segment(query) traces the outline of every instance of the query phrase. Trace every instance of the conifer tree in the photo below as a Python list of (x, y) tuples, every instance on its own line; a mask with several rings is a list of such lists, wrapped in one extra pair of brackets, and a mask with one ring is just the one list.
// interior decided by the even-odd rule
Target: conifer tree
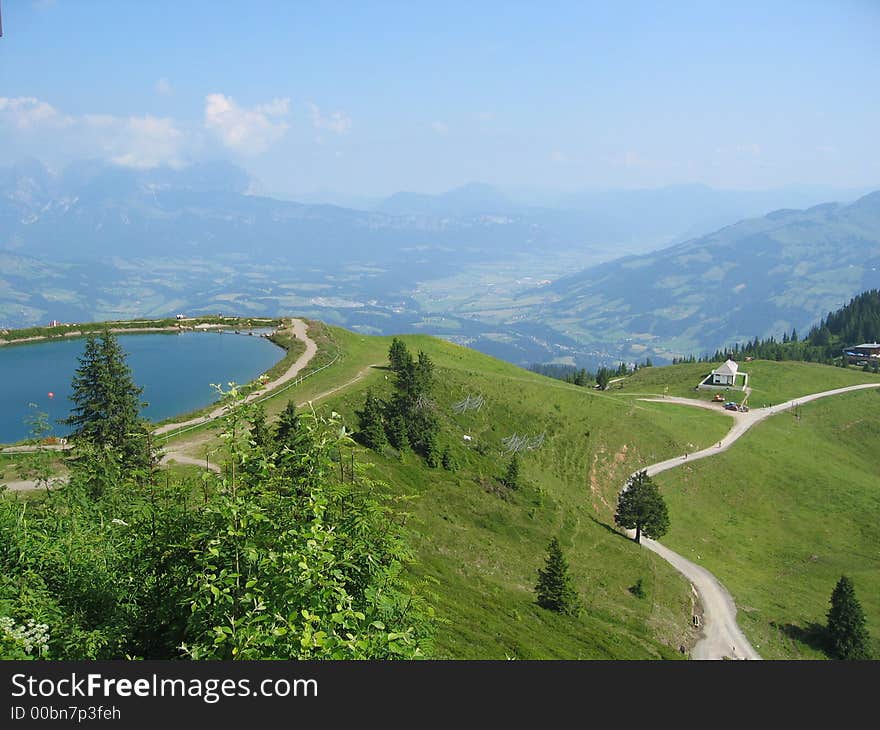
[[(386, 431), (389, 442), (396, 448), (403, 448), (403, 444), (407, 444), (419, 453), (427, 458), (436, 447), (436, 439), (440, 426), (430, 397), (433, 386), (434, 365), (427, 353), (419, 352), (417, 361), (413, 361), (407, 352), (402, 365), (396, 370), (395, 393), (385, 405), (385, 415)], [(438, 455), (430, 457), (436, 462)], [(405, 432), (405, 440), (400, 436)]]
[(250, 421), (251, 425), (251, 439), (256, 447), (262, 449), (266, 449), (270, 447), (272, 440), (272, 435), (267, 423), (265, 409), (262, 404), (257, 404), (252, 412)]
[(412, 358), (407, 347), (402, 341), (395, 337), (389, 349), (389, 360), (391, 369), (398, 374), (406, 370), (412, 363)]
[(296, 405), (293, 400), (289, 400), (279, 417), (275, 431), (275, 441), (278, 446), (283, 448), (285, 446), (292, 447), (296, 442), (300, 429), (300, 421), (299, 416), (296, 410)]
[(535, 588), (539, 605), (550, 610), (570, 615), (576, 615), (580, 608), (580, 602), (568, 572), (568, 567), (557, 538), (553, 537), (549, 544), (544, 568), (538, 570), (538, 581)]
[(134, 383), (130, 369), (125, 361), (125, 355), (116, 338), (108, 329), (99, 335), (89, 335), (72, 382), (73, 391), (71, 398), (74, 404), (71, 415), (61, 422), (72, 427), (71, 439), (100, 448), (113, 448), (127, 468), (147, 468), (152, 458), (148, 428), (138, 414), (145, 405), (140, 399), (143, 390)]
[(375, 396), (372, 390), (368, 388), (363, 409), (356, 412), (359, 422), (358, 440), (364, 445), (373, 450), (380, 450), (387, 442), (383, 418), (383, 405), (380, 399)]
[(435, 433), (431, 431), (426, 437), (423, 446), (426, 463), (429, 467), (434, 468), (438, 467), (440, 464), (440, 452)]
[(504, 476), (502, 482), (506, 487), (512, 490), (518, 489), (520, 485), (519, 466), (518, 454), (514, 453), (508, 465)]
[(662, 537), (669, 530), (669, 519), (666, 505), (657, 487), (643, 469), (634, 475), (625, 489), (618, 498), (617, 512), (614, 517), (616, 523), (623, 528), (636, 530), (635, 541), (639, 542), (642, 533), (652, 538)]
[(386, 433), (388, 441), (392, 447), (398, 450), (405, 450), (409, 445), (406, 423), (401, 415), (393, 412), (388, 412), (386, 422)]
[(457, 470), (458, 466), (449, 446), (446, 446), (442, 452), (441, 463), (444, 470), (451, 471)]
[(842, 576), (836, 585), (831, 596), (831, 607), (827, 616), (827, 631), (833, 655), (839, 659), (850, 660), (870, 659), (869, 640), (865, 617), (861, 605), (856, 597), (852, 581), (846, 576)]

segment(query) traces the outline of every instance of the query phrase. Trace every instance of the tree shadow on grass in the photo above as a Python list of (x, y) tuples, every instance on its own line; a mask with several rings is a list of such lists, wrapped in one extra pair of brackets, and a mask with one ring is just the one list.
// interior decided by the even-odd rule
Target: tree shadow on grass
[(630, 538), (613, 527), (613, 526), (599, 520), (592, 515), (588, 515), (590, 520), (594, 522), (597, 525), (603, 528), (617, 537), (621, 538), (628, 541), (632, 542), (631, 538)]
[(803, 627), (791, 623), (781, 624), (775, 622), (771, 622), (771, 626), (781, 631), (787, 636), (825, 654), (830, 657), (829, 645), (826, 628), (825, 626), (812, 622)]

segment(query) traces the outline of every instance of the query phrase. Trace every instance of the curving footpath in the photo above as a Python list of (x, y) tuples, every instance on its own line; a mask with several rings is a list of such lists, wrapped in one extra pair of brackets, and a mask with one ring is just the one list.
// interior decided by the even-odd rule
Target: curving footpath
[[(306, 349), (287, 371), (276, 379), (266, 383), (260, 388), (252, 392), (243, 401), (248, 403), (260, 397), (294, 379), (308, 364), (317, 352), (317, 344), (308, 336), (306, 323), (299, 319), (291, 319), (291, 325), (294, 335), (305, 343)], [(191, 426), (203, 424), (216, 419), (223, 415), (225, 411), (225, 406), (219, 406), (207, 414), (186, 421), (172, 423), (156, 428), (152, 433), (157, 436)]]
[[(317, 353), (317, 344), (308, 336), (306, 323), (300, 319), (291, 319), (291, 328), (294, 335), (305, 343), (306, 349), (284, 373), (274, 380), (266, 383), (260, 388), (251, 393), (245, 398), (245, 402), (250, 402), (283, 385), (297, 377)], [(206, 414), (186, 421), (167, 424), (153, 430), (153, 435), (160, 435), (215, 420), (224, 414), (226, 406), (219, 406)], [(161, 463), (166, 464), (173, 460), (178, 463), (203, 466), (206, 462), (184, 454), (177, 450), (171, 450), (163, 456)], [(15, 491), (24, 491), (33, 489), (39, 486), (33, 481), (24, 480), (20, 481), (5, 482), (8, 489)], [(40, 447), (28, 445), (8, 447), (0, 450), (0, 453), (19, 453), (36, 451)], [(63, 445), (44, 445), (41, 449), (59, 451), (69, 449), (69, 444)], [(220, 472), (220, 467), (207, 461), (207, 467), (210, 471)], [(52, 485), (66, 482), (65, 476), (53, 479)]]
[[(698, 593), (703, 607), (703, 635), (692, 651), (693, 659), (722, 659), (726, 658), (760, 660), (760, 656), (751, 645), (736, 622), (736, 606), (729, 592), (708, 570), (690, 561), (656, 541), (643, 537), (641, 544), (667, 561), (690, 581)], [(753, 426), (769, 417), (791, 409), (799, 405), (819, 399), (848, 392), (880, 387), (880, 383), (870, 383), (839, 388), (796, 398), (775, 406), (746, 412), (720, 411), (734, 418), (734, 425), (725, 437), (718, 445), (650, 465), (645, 470), (652, 476), (692, 461), (710, 457), (724, 452)], [(717, 405), (705, 401), (676, 397), (640, 398), (644, 401), (679, 404), (719, 411)]]

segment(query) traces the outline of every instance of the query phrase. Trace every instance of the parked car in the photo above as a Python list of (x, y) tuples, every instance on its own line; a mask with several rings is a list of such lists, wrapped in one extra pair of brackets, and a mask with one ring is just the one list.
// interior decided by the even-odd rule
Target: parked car
[(736, 403), (732, 402), (727, 402), (724, 406), (725, 409), (735, 411), (739, 410), (739, 408)]

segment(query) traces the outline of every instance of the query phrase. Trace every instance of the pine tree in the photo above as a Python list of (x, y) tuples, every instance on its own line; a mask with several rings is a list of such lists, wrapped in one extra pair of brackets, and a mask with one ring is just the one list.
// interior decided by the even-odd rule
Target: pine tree
[(623, 528), (636, 530), (635, 541), (640, 543), (641, 533), (655, 539), (663, 536), (669, 530), (669, 519), (666, 505), (657, 487), (643, 469), (634, 475), (625, 489), (618, 498), (617, 512), (614, 517), (616, 523)]
[(412, 365), (412, 358), (406, 346), (402, 341), (395, 337), (389, 349), (389, 360), (391, 369), (398, 374), (404, 371)]
[(514, 453), (508, 465), (504, 476), (502, 482), (506, 487), (512, 490), (518, 489), (520, 485), (519, 464), (518, 454)]
[(831, 607), (827, 616), (827, 633), (834, 656), (840, 659), (849, 660), (870, 659), (869, 640), (865, 617), (861, 605), (856, 597), (852, 581), (846, 576), (842, 576), (833, 590), (830, 601)]
[(357, 437), (362, 444), (371, 449), (378, 451), (387, 443), (385, 428), (383, 421), (383, 402), (374, 395), (372, 389), (368, 389), (366, 395), (365, 402), (362, 410), (356, 412), (359, 422), (359, 430)]
[(570, 615), (576, 615), (580, 608), (580, 602), (568, 572), (568, 566), (556, 537), (549, 542), (545, 567), (538, 570), (538, 580), (535, 588), (537, 595), (537, 603), (547, 609)]
[(458, 465), (453, 455), (449, 446), (446, 446), (442, 452), (441, 463), (444, 470), (451, 471), (455, 471), (458, 469)]
[(262, 449), (267, 449), (271, 445), (272, 439), (272, 435), (267, 423), (265, 409), (262, 404), (258, 404), (254, 409), (250, 421), (251, 426), (250, 431), (251, 435), (251, 439), (256, 447)]
[(73, 393), (70, 397), (74, 404), (71, 415), (61, 422), (72, 427), (71, 439), (102, 448), (111, 448), (117, 451), (124, 466), (132, 468), (146, 468), (150, 465), (152, 457), (148, 430), (144, 421), (138, 416), (145, 405), (140, 399), (143, 390), (134, 383), (130, 369), (125, 361), (125, 355), (116, 338), (108, 329), (99, 336), (89, 335), (72, 382)]
[[(395, 393), (385, 407), (386, 414), (385, 423), (389, 442), (396, 448), (403, 448), (397, 445), (404, 443), (400, 436), (401, 429), (406, 433), (405, 442), (416, 451), (427, 458), (436, 445), (436, 440), (440, 427), (430, 396), (433, 388), (434, 364), (426, 353), (419, 351), (418, 360), (414, 362), (407, 352), (404, 364), (396, 372)], [(436, 460), (436, 454), (431, 459)]]
[(424, 442), (423, 446), (426, 463), (430, 468), (437, 468), (440, 464), (440, 454), (435, 433), (431, 432), (427, 436)]
[(292, 447), (296, 442), (299, 435), (300, 427), (300, 421), (299, 416), (296, 410), (296, 405), (293, 400), (289, 400), (279, 417), (276, 427), (275, 434), (275, 441), (278, 446), (282, 448), (285, 446)]
[(101, 357), (97, 335), (91, 334), (87, 336), (84, 350), (79, 359), (79, 366), (75, 372), (72, 382), (73, 393), (71, 399), (74, 404), (70, 416), (63, 420), (63, 424), (73, 427), (71, 435), (72, 439), (80, 439), (89, 443), (102, 446), (109, 442), (108, 419), (110, 408), (107, 387), (108, 378), (105, 365)]
[(392, 447), (400, 451), (409, 447), (409, 441), (407, 433), (407, 426), (403, 416), (392, 411), (386, 410), (386, 433), (388, 441)]

